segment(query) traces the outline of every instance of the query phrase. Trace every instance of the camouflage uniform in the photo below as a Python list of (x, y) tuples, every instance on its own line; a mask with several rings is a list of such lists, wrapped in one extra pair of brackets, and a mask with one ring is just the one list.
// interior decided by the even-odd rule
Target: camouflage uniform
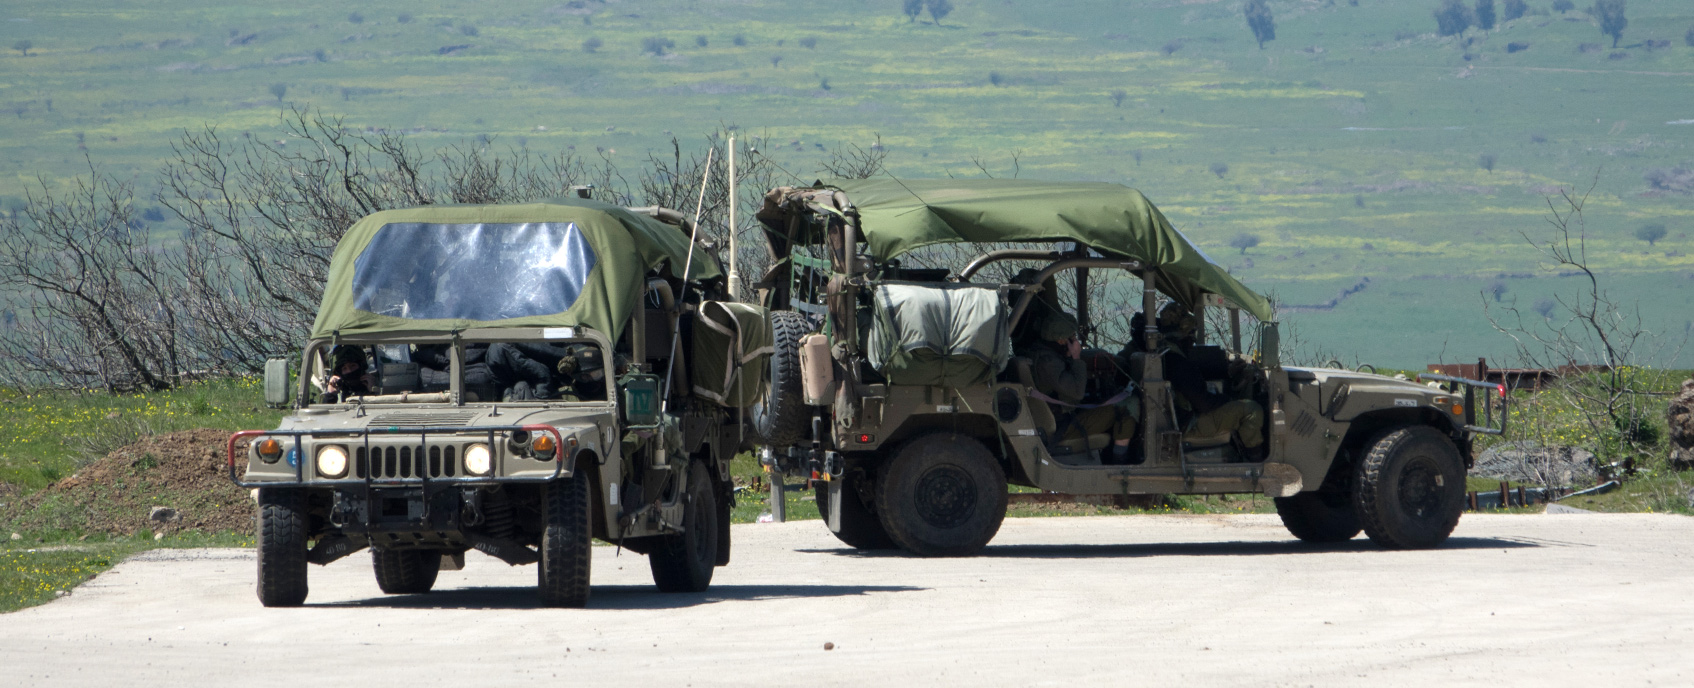
[[(1064, 348), (1076, 332), (1075, 318), (1066, 313), (1048, 313), (1040, 333), (1041, 341), (1033, 346), (1031, 352), (1033, 380), (1037, 391), (1067, 404), (1078, 405), (1083, 402), (1088, 380), (1086, 365), (1081, 359), (1070, 358)], [(1092, 434), (1110, 434), (1113, 440), (1128, 440), (1135, 436), (1139, 417), (1139, 401), (1133, 394), (1114, 405), (1088, 409), (1075, 409), (1068, 413), (1064, 407), (1054, 409), (1059, 419), (1059, 430), (1062, 440), (1083, 439)]]

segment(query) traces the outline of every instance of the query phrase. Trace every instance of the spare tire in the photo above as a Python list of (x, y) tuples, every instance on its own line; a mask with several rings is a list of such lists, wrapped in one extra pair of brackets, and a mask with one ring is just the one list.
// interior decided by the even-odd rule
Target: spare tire
[(799, 358), (800, 339), (811, 332), (812, 326), (803, 314), (793, 311), (771, 311), (770, 316), (773, 338), (773, 353), (769, 357), (768, 378), (764, 393), (749, 409), (754, 431), (766, 445), (778, 448), (793, 446), (807, 436), (810, 413), (803, 400), (802, 375)]

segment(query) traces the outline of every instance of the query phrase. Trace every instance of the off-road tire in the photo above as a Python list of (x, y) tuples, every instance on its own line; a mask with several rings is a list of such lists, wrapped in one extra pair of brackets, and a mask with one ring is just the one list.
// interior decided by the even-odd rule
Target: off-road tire
[(307, 555), (308, 517), (306, 509), (306, 493), (300, 489), (278, 488), (260, 488), (257, 509), (257, 594), (264, 607), (288, 607), (303, 605), (308, 593)]
[(543, 607), (585, 607), (590, 595), (590, 570), (592, 547), (591, 489), (587, 473), (580, 471), (572, 477), (551, 482), (544, 487), (542, 496), (545, 520), (538, 570), (538, 594)]
[(877, 493), (876, 508), (885, 531), (902, 549), (920, 556), (967, 556), (977, 553), (994, 537), (1004, 518), (1007, 505), (1007, 485), (1004, 471), (991, 453), (975, 438), (943, 430), (919, 436), (900, 447), (883, 470)]
[(683, 533), (662, 536), (649, 555), (649, 563), (654, 582), (662, 593), (701, 592), (708, 588), (712, 579), (718, 550), (718, 509), (710, 473), (700, 461), (694, 461), (689, 469), (682, 523)]
[[(887, 550), (899, 547), (888, 534), (877, 515), (871, 512), (859, 495), (851, 477), (845, 475), (834, 479), (843, 481), (840, 530), (831, 532), (842, 542), (858, 550)], [(819, 483), (815, 490), (815, 503), (820, 515), (827, 523), (831, 499), (827, 483)]]
[(1410, 426), (1391, 430), (1376, 437), (1356, 469), (1354, 503), (1358, 519), (1367, 535), (1380, 546), (1392, 549), (1432, 548), (1444, 541), (1455, 528), (1463, 509), (1466, 471), (1457, 449), (1442, 431), (1426, 426)]
[(441, 565), (441, 554), (438, 550), (405, 549), (391, 550), (372, 547), (371, 551), (374, 572), (379, 587), (383, 593), (392, 595), (407, 594), (422, 594), (430, 591), (436, 581)]
[(811, 414), (803, 399), (802, 374), (799, 358), (800, 339), (812, 331), (810, 323), (802, 314), (792, 311), (772, 311), (770, 315), (773, 338), (773, 354), (769, 357), (767, 386), (764, 396), (753, 404), (749, 410), (755, 432), (766, 445), (777, 448), (789, 447), (801, 441), (808, 433)]
[(1333, 543), (1347, 541), (1359, 534), (1362, 528), (1349, 495), (1341, 492), (1304, 492), (1291, 497), (1274, 499), (1276, 511), (1289, 532), (1302, 541), (1313, 543)]

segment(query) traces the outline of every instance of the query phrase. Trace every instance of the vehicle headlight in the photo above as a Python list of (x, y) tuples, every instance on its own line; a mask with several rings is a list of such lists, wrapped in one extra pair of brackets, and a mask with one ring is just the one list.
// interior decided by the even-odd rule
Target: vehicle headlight
[(316, 457), (317, 470), (320, 476), (328, 478), (339, 478), (345, 475), (348, 467), (348, 455), (344, 448), (332, 445), (323, 447), (318, 450)]
[(464, 467), (467, 473), (477, 476), (484, 476), (490, 474), (492, 467), (492, 455), (488, 444), (472, 444), (464, 451)]
[(256, 445), (256, 453), (261, 460), (265, 463), (275, 463), (280, 460), (283, 454), (283, 446), (281, 442), (275, 438), (271, 438), (267, 437), (259, 441)]

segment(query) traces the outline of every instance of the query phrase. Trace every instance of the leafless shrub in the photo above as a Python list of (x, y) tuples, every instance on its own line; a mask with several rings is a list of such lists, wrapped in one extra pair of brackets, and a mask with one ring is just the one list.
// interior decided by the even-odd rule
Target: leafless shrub
[(830, 157), (821, 163), (819, 172), (838, 179), (869, 179), (884, 172), (887, 153), (879, 135), (875, 135), (875, 140), (867, 149), (851, 143), (839, 146), (831, 152)]
[(184, 324), (180, 294), (160, 253), (153, 248), (147, 224), (135, 220), (133, 189), (128, 183), (100, 174), (90, 162), (91, 177), (74, 179), (67, 190), (55, 191), (42, 180), (40, 190), (31, 192), (21, 218), (15, 214), (0, 223), (0, 289), (6, 290), (18, 313), (14, 322), (0, 334), (0, 379), (16, 387), (67, 386), (123, 391), (167, 389), (178, 381), (194, 360), (196, 354), (179, 339)]
[(1551, 408), (1566, 409), (1581, 425), (1581, 433), (1560, 433), (1557, 428), (1526, 428), (1532, 438), (1549, 447), (1554, 440), (1583, 447), (1604, 459), (1612, 459), (1622, 473), (1633, 472), (1639, 460), (1654, 454), (1660, 440), (1657, 417), (1663, 414), (1662, 394), (1676, 382), (1668, 369), (1643, 367), (1660, 360), (1674, 360), (1682, 345), (1647, 329), (1636, 305), (1623, 302), (1608, 291), (1589, 263), (1584, 206), (1593, 186), (1579, 196), (1568, 191), (1548, 200), (1550, 231), (1541, 237), (1522, 232), (1524, 238), (1543, 258), (1549, 271), (1578, 275), (1581, 287), (1569, 293), (1555, 296), (1558, 308), (1569, 317), (1555, 321), (1552, 306), (1538, 303), (1533, 307), (1535, 317), (1526, 317), (1512, 301), (1499, 306), (1482, 299), (1485, 316), (1496, 329), (1514, 340), (1517, 359), (1526, 366), (1567, 371), (1539, 402)]

